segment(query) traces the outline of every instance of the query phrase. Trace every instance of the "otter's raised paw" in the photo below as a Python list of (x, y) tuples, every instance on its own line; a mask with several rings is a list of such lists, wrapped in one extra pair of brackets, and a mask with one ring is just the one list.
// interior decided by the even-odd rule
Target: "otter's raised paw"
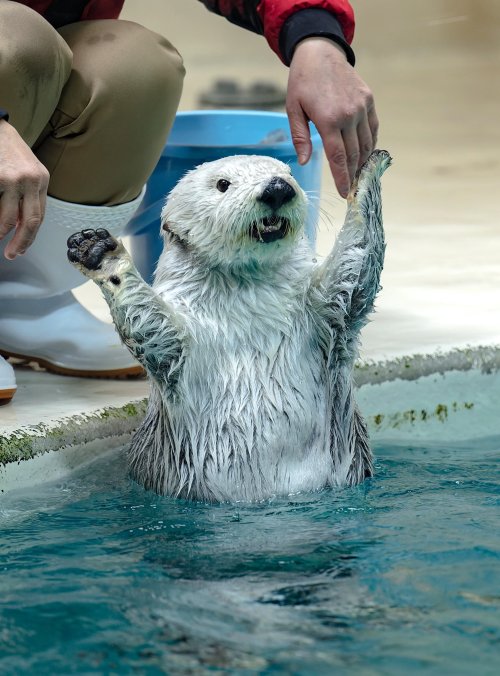
[(364, 186), (366, 187), (372, 181), (378, 181), (386, 169), (391, 165), (392, 161), (390, 154), (386, 150), (376, 149), (371, 154), (359, 170), (358, 170), (352, 183), (348, 199), (350, 201), (354, 200), (357, 196), (358, 189)]
[(102, 261), (108, 252), (116, 250), (119, 243), (106, 229), (100, 229), (94, 230), (88, 229), (76, 233), (69, 237), (67, 241), (68, 250), (67, 254), (69, 261), (88, 270), (96, 271), (100, 269)]

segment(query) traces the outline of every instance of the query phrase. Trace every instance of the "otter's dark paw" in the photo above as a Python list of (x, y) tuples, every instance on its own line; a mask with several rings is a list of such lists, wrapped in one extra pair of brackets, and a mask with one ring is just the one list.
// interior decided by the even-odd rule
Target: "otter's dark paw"
[(67, 241), (68, 250), (67, 255), (70, 262), (80, 265), (89, 270), (96, 270), (100, 269), (101, 263), (107, 252), (113, 251), (117, 248), (118, 244), (117, 240), (105, 229), (92, 230), (88, 229), (76, 233), (69, 237)]

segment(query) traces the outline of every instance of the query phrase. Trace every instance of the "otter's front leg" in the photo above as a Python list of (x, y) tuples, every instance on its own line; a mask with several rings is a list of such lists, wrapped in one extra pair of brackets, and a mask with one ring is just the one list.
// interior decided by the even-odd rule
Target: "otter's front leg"
[(366, 322), (368, 314), (372, 311), (375, 298), (380, 286), (380, 277), (383, 266), (385, 247), (381, 205), (380, 177), (391, 164), (391, 158), (388, 152), (383, 150), (375, 150), (355, 176), (348, 198), (348, 208), (344, 224), (338, 236), (333, 250), (318, 269), (313, 280), (313, 286), (319, 287), (329, 307), (333, 324), (346, 330), (353, 339)]
[(74, 234), (68, 240), (68, 258), (82, 273), (99, 285), (109, 306), (114, 323), (124, 343), (135, 357), (153, 377), (168, 384), (176, 380), (176, 375), (182, 362), (185, 331), (184, 322), (171, 306), (164, 302), (141, 277), (124, 246), (103, 229), (85, 230)]

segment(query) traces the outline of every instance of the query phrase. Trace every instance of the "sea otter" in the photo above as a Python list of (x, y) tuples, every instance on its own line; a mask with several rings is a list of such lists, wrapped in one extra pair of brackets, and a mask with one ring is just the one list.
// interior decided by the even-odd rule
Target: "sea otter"
[(152, 288), (141, 278), (125, 248), (104, 230), (84, 230), (68, 238), (68, 259), (101, 287), (118, 331), (126, 345), (149, 374), (151, 390), (147, 415), (132, 439), (129, 451), (131, 474), (140, 484), (161, 494), (203, 501), (259, 501), (273, 496), (357, 484), (374, 472), (366, 426), (354, 402), (353, 372), (359, 334), (372, 308), (379, 286), (385, 247), (381, 214), (380, 177), (392, 160), (386, 150), (375, 151), (357, 174), (350, 191), (346, 219), (330, 255), (318, 263), (304, 235), (307, 197), (292, 176), (289, 166), (267, 156), (234, 156), (206, 163), (187, 173), (171, 191), (161, 215), (165, 243)]

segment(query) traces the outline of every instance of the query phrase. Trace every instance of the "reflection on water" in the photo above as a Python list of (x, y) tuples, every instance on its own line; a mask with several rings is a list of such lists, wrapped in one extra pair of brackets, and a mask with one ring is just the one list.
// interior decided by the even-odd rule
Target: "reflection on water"
[(495, 460), (500, 440), (486, 440), (480, 447), (430, 448), (390, 446), (378, 449), (377, 476), (360, 487), (272, 500), (262, 504), (209, 506), (163, 498), (145, 491), (128, 479), (122, 453), (109, 455), (64, 482), (3, 496), (0, 511), (0, 674), (38, 673), (325, 674), (350, 672), (399, 674), (403, 672), (495, 674), (500, 627), (495, 577), (498, 566), (498, 531), (494, 513), (499, 494)]

